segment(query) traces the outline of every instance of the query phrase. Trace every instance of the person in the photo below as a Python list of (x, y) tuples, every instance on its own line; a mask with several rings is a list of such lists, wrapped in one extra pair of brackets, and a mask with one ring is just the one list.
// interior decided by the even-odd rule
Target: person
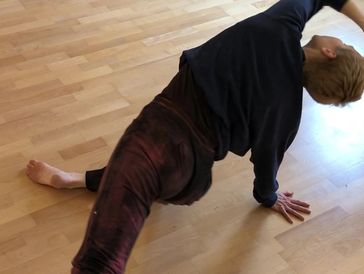
[(201, 198), (211, 186), (211, 171), (214, 161), (222, 160), (229, 151), (243, 157), (250, 149), (255, 174), (253, 195), (257, 202), (280, 213), (292, 224), (292, 216), (304, 221), (303, 213), (310, 213), (309, 204), (293, 199), (293, 192), (278, 192), (277, 173), (285, 152), (293, 141), (298, 130), (302, 108), (302, 92), (304, 86), (315, 101), (324, 104), (343, 105), (360, 99), (364, 88), (364, 63), (360, 54), (337, 38), (324, 36), (315, 36), (302, 48), (300, 42), (306, 22), (324, 6), (328, 5), (348, 16), (364, 30), (364, 16), (352, 0), (281, 0), (265, 11), (242, 21), (227, 29), (200, 46), (183, 52), (180, 61), (179, 71), (166, 88), (149, 103), (125, 131), (105, 168), (87, 172), (83, 174), (66, 172), (42, 162), (30, 160), (26, 172), (31, 180), (58, 188), (68, 188), (85, 187), (98, 193), (89, 221), (83, 244), (73, 261), (72, 273), (123, 273), (132, 248), (150, 211), (152, 203), (156, 201), (182, 205), (190, 205)]

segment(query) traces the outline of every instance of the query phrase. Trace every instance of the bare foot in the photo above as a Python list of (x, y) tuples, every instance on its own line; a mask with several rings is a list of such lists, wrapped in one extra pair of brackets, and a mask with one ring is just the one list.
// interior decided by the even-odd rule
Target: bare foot
[(55, 188), (60, 189), (69, 188), (67, 189), (78, 188), (86, 188), (85, 179), (85, 174), (65, 172), (61, 170), (47, 164), (43, 162), (34, 160), (30, 160), (26, 168), (26, 173), (29, 178), (34, 182), (45, 185), (48, 185)]

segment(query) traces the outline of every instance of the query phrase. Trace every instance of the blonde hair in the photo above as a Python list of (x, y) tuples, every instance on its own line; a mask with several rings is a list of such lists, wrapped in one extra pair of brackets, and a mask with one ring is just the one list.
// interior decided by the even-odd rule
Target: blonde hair
[(303, 68), (304, 77), (303, 82), (306, 89), (311, 93), (316, 94), (324, 98), (336, 99), (339, 105), (344, 105), (350, 102), (356, 101), (360, 99), (364, 89), (364, 58), (358, 53), (352, 49), (338, 48), (336, 50), (337, 55), (336, 58), (325, 61), (314, 61), (306, 62)]

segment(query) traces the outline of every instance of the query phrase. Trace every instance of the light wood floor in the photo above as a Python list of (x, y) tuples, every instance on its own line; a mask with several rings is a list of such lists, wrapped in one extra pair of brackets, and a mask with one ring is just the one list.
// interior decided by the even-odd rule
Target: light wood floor
[[(181, 51), (198, 45), (225, 28), (270, 6), (274, 0), (81, 0), (46, 1), (36, 0), (0, 0), (0, 274), (69, 274), (70, 262), (81, 244), (90, 209), (95, 199), (95, 194), (81, 190), (56, 190), (31, 183), (24, 174), (24, 167), (29, 159), (36, 158), (68, 170), (79, 171), (103, 166), (124, 129), (138, 113), (169, 81), (176, 72)], [(127, 274), (274, 274), (334, 274), (364, 274), (364, 102), (360, 101), (345, 108), (320, 106), (305, 95), (302, 123), (298, 136), (286, 155), (279, 174), (281, 189), (295, 191), (297, 198), (311, 202), (313, 212), (303, 224), (297, 221), (291, 226), (271, 210), (258, 207), (251, 194), (253, 175), (248, 155), (242, 159), (232, 155), (215, 165), (213, 188), (203, 199), (191, 207), (184, 207), (155, 205), (129, 261)], [(303, 37), (303, 43), (314, 34), (327, 34), (340, 37), (364, 54), (364, 35), (353, 23), (327, 7), (308, 24)], [(355, 1), (364, 9), (363, 0)]]

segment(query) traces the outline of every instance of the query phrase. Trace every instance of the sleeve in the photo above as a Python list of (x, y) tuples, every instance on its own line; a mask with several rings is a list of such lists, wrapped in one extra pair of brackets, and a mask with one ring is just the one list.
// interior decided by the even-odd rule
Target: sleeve
[(276, 191), (278, 190), (279, 184), (276, 178), (279, 167), (283, 159), (284, 154), (294, 139), (298, 130), (298, 122), (283, 113), (277, 115), (272, 111), (266, 113), (259, 123), (258, 121), (252, 124), (259, 125), (251, 129), (252, 134), (251, 155), (250, 161), (254, 164), (254, 170), (255, 176), (253, 194), (254, 198), (260, 203), (267, 207), (273, 206), (277, 199)]
[(341, 10), (344, 5), (348, 0), (281, 0), (267, 10), (264, 13), (274, 19), (278, 20), (299, 32), (302, 33), (306, 23), (308, 22), (310, 18), (316, 14), (324, 6), (329, 6), (339, 11)]

